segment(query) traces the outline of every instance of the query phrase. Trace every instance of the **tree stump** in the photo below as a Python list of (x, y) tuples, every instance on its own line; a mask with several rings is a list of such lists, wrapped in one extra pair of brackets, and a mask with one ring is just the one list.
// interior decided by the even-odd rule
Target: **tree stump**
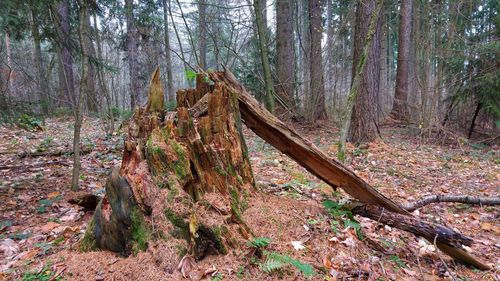
[[(98, 205), (81, 244), (81, 250), (106, 249), (126, 255), (146, 249), (149, 241), (158, 237), (168, 239), (173, 238), (187, 241), (187, 250), (197, 261), (210, 254), (225, 254), (229, 249), (237, 247), (250, 237), (252, 232), (243, 220), (241, 215), (248, 205), (247, 199), (255, 190), (254, 180), (242, 132), (237, 96), (223, 83), (209, 84), (203, 74), (197, 77), (196, 89), (180, 90), (177, 94), (177, 107), (175, 112), (165, 112), (163, 108), (163, 90), (157, 69), (154, 73), (150, 83), (149, 98), (146, 106), (136, 110), (130, 122), (124, 148), (121, 167), (113, 171), (106, 184), (106, 195)], [(193, 117), (189, 109), (205, 96), (207, 113), (202, 116)]]

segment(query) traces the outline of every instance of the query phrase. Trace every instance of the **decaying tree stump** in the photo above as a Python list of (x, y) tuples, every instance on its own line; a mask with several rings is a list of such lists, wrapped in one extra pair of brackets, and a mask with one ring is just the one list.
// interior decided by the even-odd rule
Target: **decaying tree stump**
[[(163, 89), (156, 69), (150, 84), (149, 100), (146, 107), (137, 109), (130, 122), (125, 144), (121, 168), (113, 171), (106, 185), (106, 195), (98, 206), (81, 245), (83, 249), (101, 248), (125, 254), (145, 249), (153, 231), (178, 239), (188, 240), (189, 252), (198, 260), (209, 254), (224, 254), (229, 248), (236, 247), (242, 240), (251, 237), (251, 231), (242, 219), (241, 214), (247, 206), (246, 198), (254, 191), (254, 181), (245, 143), (241, 133), (241, 122), (236, 95), (222, 84), (209, 85), (202, 76), (198, 76), (196, 89), (178, 91), (176, 113), (163, 111)], [(194, 119), (187, 109), (207, 94), (207, 115)]]

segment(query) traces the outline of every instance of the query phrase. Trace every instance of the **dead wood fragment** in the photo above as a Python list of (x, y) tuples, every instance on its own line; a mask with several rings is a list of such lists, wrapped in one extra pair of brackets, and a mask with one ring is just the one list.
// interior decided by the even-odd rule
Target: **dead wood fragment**
[(424, 238), (433, 244), (435, 243), (438, 248), (455, 259), (466, 264), (472, 265), (480, 269), (489, 269), (489, 267), (477, 259), (466, 252), (461, 246), (471, 246), (473, 242), (472, 239), (447, 227), (440, 225), (423, 221), (415, 217), (395, 213), (385, 210), (381, 207), (373, 205), (363, 205), (352, 208), (352, 213), (369, 218), (380, 223), (403, 230)]
[(429, 195), (431, 196), (426, 196), (416, 202), (403, 205), (403, 206), (407, 211), (411, 212), (423, 207), (429, 204), (436, 203), (446, 202), (453, 203), (460, 203), (478, 205), (500, 205), (500, 197), (495, 197), (491, 198), (474, 196), (466, 195)]
[(29, 169), (42, 167), (52, 165), (60, 165), (67, 166), (71, 165), (69, 163), (65, 161), (61, 161), (57, 160), (58, 161), (52, 161), (37, 163), (30, 164), (14, 165), (10, 165), (0, 166), (0, 170), (8, 170)]

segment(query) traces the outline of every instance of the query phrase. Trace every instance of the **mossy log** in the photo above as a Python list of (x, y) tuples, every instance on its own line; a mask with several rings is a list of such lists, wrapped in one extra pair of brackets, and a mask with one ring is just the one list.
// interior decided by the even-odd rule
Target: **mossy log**
[[(97, 248), (109, 250), (127, 255), (147, 248), (147, 242), (156, 237), (167, 239), (183, 239), (187, 241), (189, 254), (199, 260), (210, 254), (224, 254), (230, 249), (242, 245), (243, 241), (251, 237), (251, 231), (240, 216), (247, 206), (246, 198), (256, 189), (244, 139), (241, 133), (241, 122), (237, 98), (224, 84), (210, 85), (202, 75), (198, 75), (196, 89), (178, 90), (176, 112), (165, 112), (163, 108), (163, 90), (157, 69), (152, 78), (147, 106), (136, 110), (130, 122), (125, 143), (121, 167), (113, 171), (106, 185), (106, 195), (97, 207), (93, 218), (87, 229), (81, 248), (87, 250)], [(194, 118), (188, 109), (206, 94), (206, 108), (208, 115)]]

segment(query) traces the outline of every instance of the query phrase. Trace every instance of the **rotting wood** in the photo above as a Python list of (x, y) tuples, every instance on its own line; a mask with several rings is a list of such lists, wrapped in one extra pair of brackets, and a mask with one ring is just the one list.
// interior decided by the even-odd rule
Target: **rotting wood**
[(370, 205), (363, 205), (352, 208), (352, 213), (369, 218), (380, 223), (403, 230), (424, 238), (432, 244), (434, 244), (442, 251), (448, 255), (463, 263), (475, 266), (477, 268), (487, 270), (490, 267), (485, 264), (465, 251), (461, 246), (471, 246), (474, 241), (470, 238), (465, 236), (449, 228), (444, 226), (423, 221), (415, 217), (389, 212), (378, 206)]

